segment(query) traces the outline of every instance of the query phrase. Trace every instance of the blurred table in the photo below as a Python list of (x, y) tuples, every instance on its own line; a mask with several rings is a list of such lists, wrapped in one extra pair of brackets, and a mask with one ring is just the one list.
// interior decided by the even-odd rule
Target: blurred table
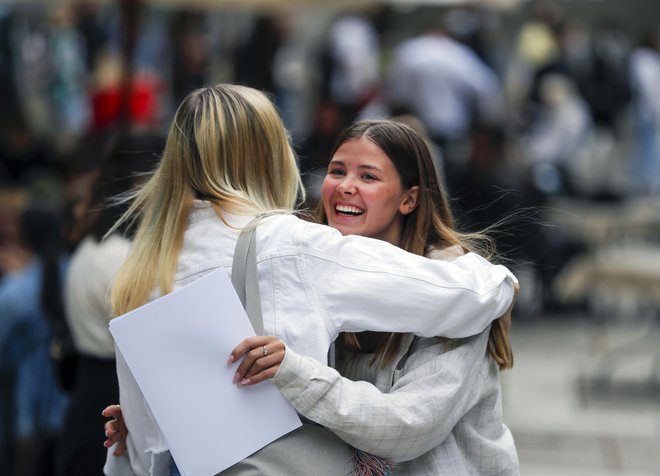
[(568, 198), (557, 198), (550, 202), (544, 214), (544, 219), (551, 224), (555, 224), (561, 227), (570, 238), (587, 245), (598, 245), (606, 243), (635, 240), (660, 242), (660, 198), (643, 198), (627, 199), (621, 202), (597, 202), (585, 200)]
[[(545, 216), (547, 221), (560, 227), (565, 236), (584, 247), (585, 251), (566, 264), (553, 282), (553, 291), (558, 300), (565, 302), (585, 302), (594, 321), (600, 324), (601, 332), (595, 336), (591, 344), (594, 351), (592, 366), (585, 368), (577, 383), (583, 399), (622, 398), (637, 398), (642, 395), (655, 399), (660, 393), (660, 283), (660, 201), (656, 199), (634, 199), (613, 203), (598, 203), (576, 200), (562, 199), (552, 202)], [(616, 338), (624, 329), (637, 335), (625, 341)]]

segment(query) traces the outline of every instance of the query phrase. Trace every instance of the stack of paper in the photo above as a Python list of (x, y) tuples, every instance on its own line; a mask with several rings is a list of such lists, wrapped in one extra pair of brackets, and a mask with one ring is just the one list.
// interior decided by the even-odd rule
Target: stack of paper
[(155, 417), (179, 469), (184, 476), (211, 476), (238, 462), (274, 440), (300, 426), (300, 421), (294, 410), (272, 383), (265, 382), (252, 387), (239, 388), (231, 382), (238, 363), (228, 366), (226, 362), (232, 349), (243, 339), (255, 333), (225, 271), (219, 269), (188, 285), (111, 321), (110, 330), (118, 346)]

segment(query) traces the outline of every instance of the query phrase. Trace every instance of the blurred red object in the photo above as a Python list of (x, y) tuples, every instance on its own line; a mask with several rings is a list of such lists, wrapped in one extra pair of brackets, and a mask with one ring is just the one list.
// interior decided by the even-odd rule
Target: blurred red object
[[(161, 87), (161, 83), (154, 75), (142, 74), (134, 80), (130, 90), (130, 96), (128, 113), (130, 125), (151, 126), (157, 125), (161, 116), (158, 97)], [(122, 106), (122, 88), (120, 83), (115, 83), (93, 91), (91, 95), (92, 105), (92, 130), (104, 129), (117, 123), (120, 118)]]

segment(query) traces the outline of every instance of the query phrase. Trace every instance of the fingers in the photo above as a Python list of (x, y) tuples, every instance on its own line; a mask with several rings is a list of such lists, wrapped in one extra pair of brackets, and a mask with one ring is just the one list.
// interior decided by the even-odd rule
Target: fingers
[(114, 456), (118, 457), (123, 455), (127, 450), (126, 440), (125, 439), (120, 441), (115, 450), (113, 453)]
[(228, 364), (231, 364), (237, 361), (245, 354), (253, 349), (260, 348), (265, 345), (267, 345), (274, 339), (278, 339), (273, 336), (254, 336), (245, 339), (237, 346), (233, 349), (228, 360)]
[[(282, 362), (284, 356), (284, 352), (279, 352), (276, 354), (270, 354), (266, 357), (257, 358), (254, 362), (250, 364), (246, 364), (247, 358), (240, 364), (246, 367), (244, 368), (239, 367), (235, 375), (234, 382), (242, 385), (246, 384), (245, 380), (247, 379), (251, 380), (251, 383), (256, 383), (252, 378), (265, 371), (273, 368), (276, 370)], [(271, 376), (275, 374), (274, 370)], [(263, 377), (260, 381), (264, 379)]]
[(122, 434), (119, 429), (119, 423), (116, 419), (105, 423), (105, 433), (106, 439), (104, 442), (104, 447), (109, 448), (118, 442), (123, 442), (124, 438)]
[(102, 415), (113, 419), (106, 422), (104, 425), (106, 439), (103, 444), (107, 448), (109, 448), (116, 444), (113, 454), (115, 456), (121, 456), (127, 451), (126, 440), (128, 434), (128, 430), (123, 419), (122, 411), (120, 405), (111, 405), (102, 410)]
[[(242, 356), (243, 358), (234, 376), (234, 383), (245, 385), (257, 383), (273, 376), (279, 367), (284, 357), (286, 348), (283, 342), (282, 342), (274, 336), (260, 336), (246, 339), (234, 349), (232, 356), (238, 357)], [(258, 376), (256, 380), (254, 378)]]
[(264, 370), (254, 374), (248, 376), (239, 382), (239, 386), (248, 386), (256, 384), (273, 377), (279, 368), (279, 364), (277, 365), (268, 367)]
[(278, 346), (272, 344), (270, 345), (261, 346), (250, 351), (245, 355), (236, 372), (236, 376), (235, 380), (239, 380), (255, 374), (273, 365), (279, 365), (283, 359), (284, 345)]
[(122, 414), (120, 405), (116, 404), (114, 405), (110, 405), (108, 406), (102, 411), (102, 415), (109, 418), (117, 418), (121, 417)]

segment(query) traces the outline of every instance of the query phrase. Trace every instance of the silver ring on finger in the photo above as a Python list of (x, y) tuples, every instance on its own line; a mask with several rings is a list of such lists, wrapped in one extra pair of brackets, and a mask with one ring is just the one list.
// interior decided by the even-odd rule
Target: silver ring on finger
[(262, 354), (264, 357), (268, 355), (268, 351), (266, 347), (267, 346), (262, 346)]

